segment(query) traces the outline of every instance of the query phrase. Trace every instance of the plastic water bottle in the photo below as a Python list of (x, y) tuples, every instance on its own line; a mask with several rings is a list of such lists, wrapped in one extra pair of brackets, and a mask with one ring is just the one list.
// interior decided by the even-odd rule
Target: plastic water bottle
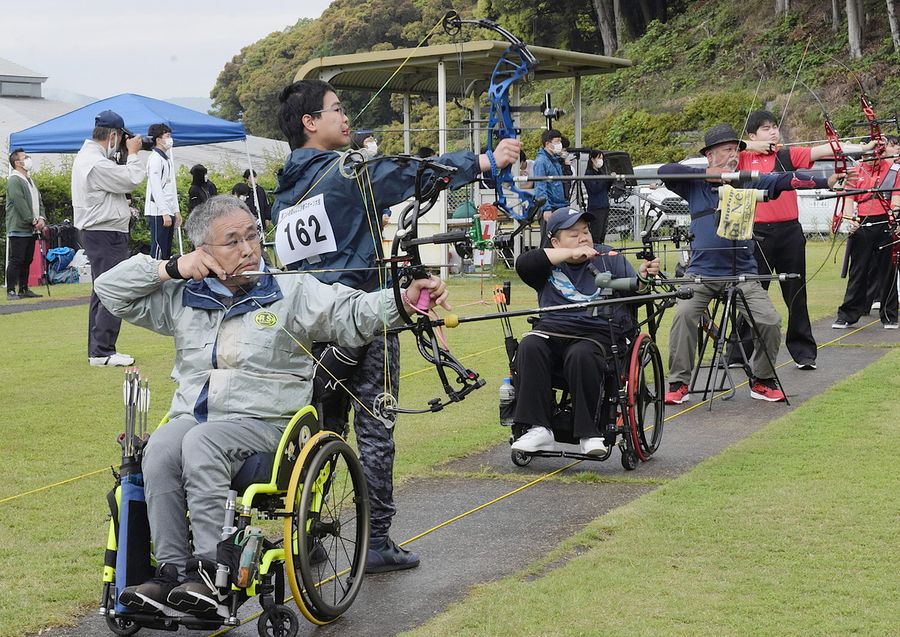
[(515, 399), (516, 395), (515, 388), (512, 384), (512, 379), (506, 376), (501, 384), (499, 390), (499, 412), (501, 425), (506, 426), (512, 426), (514, 423)]
[(245, 530), (244, 542), (242, 551), (240, 556), (238, 572), (235, 583), (238, 587), (243, 588), (250, 586), (254, 579), (258, 568), (263, 536), (261, 528), (254, 526), (248, 526)]

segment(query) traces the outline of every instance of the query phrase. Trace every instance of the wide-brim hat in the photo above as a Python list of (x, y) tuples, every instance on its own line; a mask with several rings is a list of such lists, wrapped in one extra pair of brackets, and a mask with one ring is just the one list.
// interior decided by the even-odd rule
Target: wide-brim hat
[(726, 123), (723, 123), (712, 126), (706, 133), (704, 139), (705, 145), (700, 151), (700, 155), (704, 155), (707, 151), (716, 146), (725, 143), (737, 142), (739, 146), (739, 150), (744, 150), (746, 147), (746, 143), (740, 140), (738, 135), (732, 126)]
[(592, 222), (596, 219), (592, 213), (575, 208), (567, 206), (558, 209), (553, 212), (547, 223), (546, 228), (548, 236), (552, 236), (560, 230), (568, 228), (575, 224), (580, 219), (584, 219), (588, 222)]

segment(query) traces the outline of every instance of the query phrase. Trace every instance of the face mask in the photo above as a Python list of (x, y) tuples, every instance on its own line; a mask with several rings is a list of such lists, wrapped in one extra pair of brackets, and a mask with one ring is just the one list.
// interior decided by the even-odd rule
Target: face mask
[(559, 155), (561, 154), (563, 147), (561, 142), (551, 144), (551, 149), (554, 154)]
[(603, 159), (601, 158), (596, 158), (592, 161), (594, 168), (599, 170), (603, 165)]
[(366, 152), (373, 157), (377, 154), (378, 150), (378, 146), (377, 142), (367, 142), (365, 145)]
[(113, 136), (110, 136), (108, 140), (108, 145), (106, 150), (106, 154), (107, 158), (112, 159), (114, 158), (116, 153), (118, 142), (117, 137), (115, 143), (113, 143)]
[(174, 140), (170, 137), (168, 138), (164, 138), (163, 141), (163, 146), (165, 150), (168, 150), (172, 148), (174, 144)]
[(32, 158), (30, 157), (26, 157), (23, 161), (23, 167), (26, 172), (30, 172), (32, 169), (33, 165)]
[(241, 201), (246, 202), (248, 198), (246, 195), (240, 195), (239, 198)]

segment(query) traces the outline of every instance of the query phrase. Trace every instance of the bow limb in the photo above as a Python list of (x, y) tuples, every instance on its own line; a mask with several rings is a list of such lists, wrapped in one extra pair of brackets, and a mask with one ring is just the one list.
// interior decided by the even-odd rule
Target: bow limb
[[(521, 39), (493, 21), (482, 19), (462, 19), (456, 11), (449, 11), (444, 18), (444, 28), (447, 35), (456, 36), (460, 31), (463, 24), (494, 31), (511, 44), (501, 55), (492, 72), (488, 94), (490, 106), (487, 133), (487, 153), (491, 166), (491, 175), (495, 185), (495, 206), (524, 227), (532, 222), (543, 203), (535, 199), (534, 194), (516, 187), (510, 165), (499, 170), (493, 158), (494, 145), (504, 139), (516, 139), (519, 133), (512, 116), (513, 109), (510, 104), (510, 91), (516, 83), (531, 79), (539, 62)], [(509, 206), (504, 188), (508, 189), (520, 200), (517, 206)]]
[[(418, 350), (425, 360), (434, 366), (447, 398), (430, 399), (426, 408), (418, 409), (403, 408), (396, 403), (384, 406), (385, 411), (391, 413), (425, 413), (439, 411), (452, 402), (460, 402), (471, 392), (486, 384), (476, 372), (467, 368), (451, 354), (435, 327), (428, 313), (428, 299), (424, 295), (419, 299), (407, 299), (404, 290), (412, 280), (429, 277), (428, 272), (421, 259), (420, 246), (425, 244), (446, 243), (466, 240), (465, 233), (449, 233), (422, 238), (418, 237), (418, 220), (435, 205), (441, 191), (449, 185), (449, 176), (435, 174), (426, 169), (437, 166), (431, 162), (419, 162), (416, 178), (414, 199), (401, 213), (398, 219), (398, 228), (392, 243), (390, 256), (387, 260), (390, 269), (394, 296), (399, 311), (409, 330), (413, 332)], [(455, 374), (455, 378), (448, 377), (448, 371)]]

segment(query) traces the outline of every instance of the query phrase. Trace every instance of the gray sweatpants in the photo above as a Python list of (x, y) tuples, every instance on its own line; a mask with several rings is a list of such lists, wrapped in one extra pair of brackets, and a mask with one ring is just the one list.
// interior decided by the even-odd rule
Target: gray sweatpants
[[(679, 299), (669, 338), (669, 382), (689, 383), (697, 350), (698, 328), (700, 316), (713, 298), (723, 290), (727, 284), (721, 283), (690, 285), (695, 293), (691, 299)], [(750, 363), (753, 376), (758, 379), (769, 379), (775, 377), (775, 372), (766, 355), (774, 362), (777, 356), (781, 340), (781, 318), (771, 301), (767, 293), (758, 282), (748, 282), (738, 284), (746, 299), (747, 304), (759, 330), (763, 347), (756, 346)], [(738, 303), (737, 308), (741, 317), (745, 314), (743, 304)]]
[(275, 452), (283, 430), (265, 421), (250, 419), (198, 423), (192, 417), (182, 416), (163, 425), (150, 436), (142, 464), (149, 521), (156, 561), (175, 564), (183, 578), (186, 560), (191, 557), (187, 511), (190, 510), (190, 530), (193, 538), (194, 556), (214, 562), (225, 515), (225, 503), (231, 480), (247, 457), (256, 452)]

